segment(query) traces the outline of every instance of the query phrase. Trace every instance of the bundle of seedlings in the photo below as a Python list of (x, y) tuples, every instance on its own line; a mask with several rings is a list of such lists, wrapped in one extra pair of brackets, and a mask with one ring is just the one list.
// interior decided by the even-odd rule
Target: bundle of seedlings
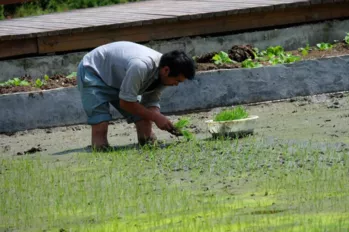
[(188, 129), (188, 128), (190, 124), (190, 120), (187, 118), (182, 118), (174, 124), (175, 130), (176, 128), (177, 135), (182, 136), (186, 139), (188, 140), (192, 140), (194, 137), (194, 136)]
[(220, 122), (223, 121), (239, 120), (240, 119), (248, 118), (249, 115), (247, 111), (241, 106), (238, 106), (232, 109), (227, 109), (223, 110), (215, 116), (214, 121)]

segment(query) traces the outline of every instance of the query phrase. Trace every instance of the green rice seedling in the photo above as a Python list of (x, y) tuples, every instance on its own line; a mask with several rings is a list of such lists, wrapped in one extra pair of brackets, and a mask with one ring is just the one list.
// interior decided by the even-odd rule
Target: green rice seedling
[(191, 121), (187, 118), (183, 118), (181, 119), (174, 124), (174, 126), (178, 131), (182, 133), (184, 137), (188, 140), (192, 140), (194, 137), (192, 133), (185, 129), (185, 128), (189, 126), (190, 122)]
[(241, 106), (238, 106), (232, 109), (227, 109), (222, 111), (215, 116), (214, 121), (226, 121), (242, 119), (247, 118), (249, 115), (247, 111)]
[(181, 119), (174, 124), (174, 125), (177, 129), (181, 130), (187, 126), (188, 126), (190, 122), (188, 118), (183, 118)]
[(339, 152), (333, 147), (319, 149), (310, 145), (298, 144), (292, 145), (285, 141), (271, 142), (267, 139), (248, 138), (244, 140), (218, 140), (192, 141), (160, 149), (128, 149), (115, 151), (111, 153), (87, 153), (77, 154), (67, 159), (42, 155), (14, 157), (0, 156), (0, 230), (23, 231), (168, 231), (317, 231), (346, 231), (349, 226), (348, 218), (349, 203), (348, 199), (349, 187), (347, 176), (349, 161), (347, 152)]

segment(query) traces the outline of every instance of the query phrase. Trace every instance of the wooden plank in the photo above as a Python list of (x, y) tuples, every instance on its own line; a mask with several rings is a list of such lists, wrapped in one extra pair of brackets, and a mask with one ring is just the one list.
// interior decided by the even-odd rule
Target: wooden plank
[[(29, 54), (59, 52), (93, 48), (103, 44), (119, 40), (127, 40), (139, 42), (161, 39), (168, 39), (189, 36), (204, 35), (214, 33), (262, 28), (289, 24), (315, 22), (321, 20), (349, 17), (349, 0), (332, 0), (339, 2), (324, 4), (327, 0), (322, 0), (322, 4), (315, 3), (311, 4), (311, 0), (252, 0), (248, 1), (238, 0), (178, 0), (158, 1), (154, 0), (138, 4), (133, 3), (128, 5), (124, 4), (110, 7), (105, 7), (82, 10), (16, 19), (0, 21), (0, 57), (6, 57)], [(260, 11), (268, 9), (268, 15)], [(37, 42), (33, 43), (33, 38), (38, 37)], [(14, 39), (11, 43), (5, 39)], [(21, 38), (29, 38), (27, 41)], [(28, 46), (27, 50), (22, 46)]]
[(32, 39), (16, 40), (2, 41), (0, 44), (0, 58), (17, 56), (22, 55), (37, 54), (38, 52), (37, 42), (36, 38), (30, 38)]
[(107, 43), (120, 40), (128, 40), (138, 42), (154, 40), (174, 38), (188, 36), (202, 35), (223, 32), (252, 29), (274, 26), (313, 22), (321, 20), (349, 17), (349, 2), (342, 4), (312, 5), (311, 7), (293, 8), (276, 11), (266, 14), (261, 12), (259, 13), (218, 17), (211, 19), (193, 20), (185, 22), (177, 22), (170, 24), (163, 24), (149, 25), (140, 27), (128, 28), (121, 30), (103, 30), (91, 32), (87, 32), (74, 35), (62, 35), (46, 37), (42, 37), (38, 39), (39, 53), (46, 53), (58, 51), (68, 51), (91, 48)]
[[(12, 38), (12, 35), (17, 35), (25, 37), (25, 33), (35, 34), (39, 36), (53, 35), (65, 32), (65, 33), (69, 33), (74, 29), (74, 33), (89, 29), (94, 29), (94, 27), (99, 26), (104, 28), (110, 25), (116, 26), (121, 25), (135, 26), (137, 25), (141, 26), (143, 22), (149, 20), (151, 21), (155, 19), (164, 20), (170, 17), (148, 15), (142, 16), (132, 15), (128, 13), (123, 14), (119, 14), (120, 19), (116, 18), (112, 19), (107, 17), (112, 17), (112, 15), (103, 17), (98, 20), (89, 20), (85, 25), (77, 24), (76, 25), (54, 22), (31, 21), (27, 22), (18, 20), (17, 21), (13, 20), (0, 24), (0, 30), (8, 30), (10, 29), (12, 33), (8, 36), (4, 35), (0, 35), (0, 39), (5, 39)], [(90, 19), (90, 15), (78, 18), (70, 19), (77, 22), (81, 20)], [(118, 23), (117, 20), (121, 20)]]
[[(40, 38), (41, 36), (54, 35), (68, 33), (77, 33), (83, 31), (90, 31), (95, 29), (100, 26), (100, 29), (110, 26), (110, 28), (119, 28), (131, 26), (137, 26), (156, 23), (174, 22), (180, 20), (185, 20), (223, 16), (234, 14), (248, 13), (252, 11), (268, 11), (274, 9), (275, 0), (270, 1), (260, 0), (243, 1), (243, 0), (224, 1), (218, 0), (219, 4), (214, 1), (187, 1), (183, 0), (177, 1), (170, 0), (168, 1), (149, 1), (125, 4), (120, 4), (109, 6), (79, 10), (40, 16), (27, 17), (23, 19), (18, 19), (0, 21), (0, 29), (3, 24), (8, 24), (19, 31), (11, 34), (18, 34), (18, 38), (25, 38), (25, 33), (19, 29), (23, 26), (31, 29), (30, 34), (37, 34)], [(152, 14), (155, 8), (157, 12), (170, 12), (168, 16), (161, 14)], [(301, 2), (306, 0), (287, 0), (286, 2)], [(5, 35), (0, 37), (0, 40), (10, 39)], [(62, 25), (65, 21), (61, 19), (67, 19), (69, 23)], [(60, 20), (55, 23), (55, 19)], [(46, 32), (41, 30), (46, 28)]]

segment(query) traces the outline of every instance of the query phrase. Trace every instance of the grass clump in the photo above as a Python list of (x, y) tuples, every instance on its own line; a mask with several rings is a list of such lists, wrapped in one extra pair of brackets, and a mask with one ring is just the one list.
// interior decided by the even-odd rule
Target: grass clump
[(222, 111), (215, 116), (214, 121), (225, 121), (242, 119), (247, 118), (249, 115), (247, 111), (241, 106), (239, 106), (232, 109), (227, 109)]

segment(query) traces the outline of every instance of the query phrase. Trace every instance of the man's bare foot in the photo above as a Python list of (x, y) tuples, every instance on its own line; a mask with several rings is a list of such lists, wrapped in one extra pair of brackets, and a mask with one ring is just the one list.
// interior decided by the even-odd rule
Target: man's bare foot
[(138, 137), (138, 141), (141, 146), (150, 145), (155, 145), (157, 141), (157, 139), (155, 135), (150, 136), (152, 137), (146, 138), (142, 138)]
[(108, 144), (104, 145), (96, 146), (90, 146), (93, 151), (96, 152), (110, 152), (114, 150), (114, 148)]

